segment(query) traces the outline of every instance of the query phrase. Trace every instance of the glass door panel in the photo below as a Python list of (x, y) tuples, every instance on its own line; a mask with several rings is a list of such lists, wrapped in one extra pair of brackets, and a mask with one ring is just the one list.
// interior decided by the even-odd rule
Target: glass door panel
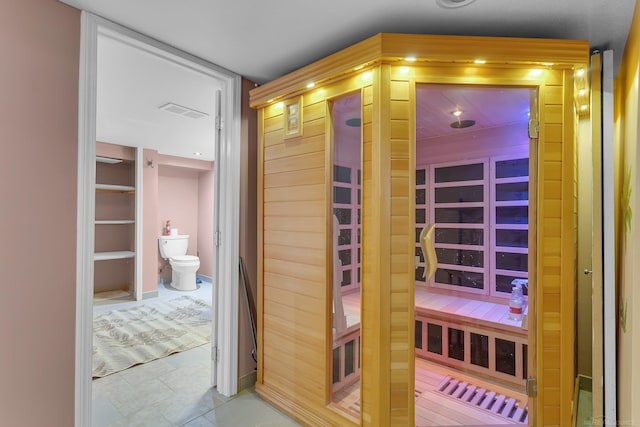
[(332, 211), (334, 219), (333, 245), (334, 249), (333, 266), (334, 271), (333, 292), (333, 331), (332, 364), (332, 401), (341, 409), (359, 417), (360, 399), (360, 260), (361, 186), (361, 96), (359, 92), (334, 100), (331, 104), (332, 117), (333, 159), (333, 188)]
[[(529, 371), (528, 301), (529, 289), (528, 273), (533, 255), (529, 250), (530, 196), (530, 142), (527, 130), (534, 89), (523, 88), (441, 85), (417, 85), (416, 102), (416, 175), (415, 204), (416, 211), (415, 338), (415, 423), (420, 426), (465, 425), (528, 425), (529, 400), (525, 392), (525, 380)], [(435, 225), (433, 244), (435, 248), (437, 268), (433, 277), (424, 277), (429, 266), (419, 241), (422, 230)], [(452, 115), (452, 111), (462, 111), (462, 119), (474, 122), (474, 126), (463, 128), (455, 125), (459, 119)]]

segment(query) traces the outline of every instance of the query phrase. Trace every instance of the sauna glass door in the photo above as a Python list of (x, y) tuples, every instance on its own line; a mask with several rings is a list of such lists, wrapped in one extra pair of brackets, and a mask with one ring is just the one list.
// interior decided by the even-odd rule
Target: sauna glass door
[(529, 269), (535, 256), (532, 210), (535, 154), (528, 132), (529, 121), (535, 113), (535, 89), (518, 87), (489, 87), (465, 85), (425, 85), (416, 86), (415, 251), (415, 425), (422, 426), (529, 424), (530, 403), (525, 391), (525, 384), (531, 370), (528, 309), (535, 284), (530, 281)]
[(331, 350), (332, 370), (332, 400), (340, 409), (359, 417), (360, 408), (360, 335), (361, 207), (361, 96), (359, 92), (335, 100), (331, 103), (332, 117), (333, 158), (332, 193), (333, 231), (332, 235), (333, 261), (333, 345)]

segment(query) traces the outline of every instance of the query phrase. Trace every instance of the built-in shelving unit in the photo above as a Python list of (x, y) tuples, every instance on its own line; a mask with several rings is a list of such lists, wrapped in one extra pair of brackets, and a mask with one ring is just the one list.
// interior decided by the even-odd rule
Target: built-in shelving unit
[(137, 191), (136, 148), (114, 146), (119, 154), (96, 156), (96, 190), (94, 272), (94, 294), (102, 300), (108, 299), (101, 296), (110, 295), (118, 295), (118, 299), (122, 299), (122, 295), (129, 295), (130, 300), (136, 298), (136, 237), (139, 224), (137, 220)]

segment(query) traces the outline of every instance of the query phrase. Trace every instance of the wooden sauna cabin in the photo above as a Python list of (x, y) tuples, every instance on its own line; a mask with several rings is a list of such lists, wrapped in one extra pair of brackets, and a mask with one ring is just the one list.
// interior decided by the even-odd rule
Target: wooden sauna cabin
[[(379, 34), (251, 91), (251, 106), (259, 111), (258, 210), (258, 394), (305, 425), (352, 426), (466, 425), (472, 419), (475, 424), (570, 425), (574, 372), (575, 208), (574, 204), (576, 124), (589, 102), (587, 74), (588, 44), (582, 41), (390, 34)], [(522, 319), (512, 320), (509, 307), (513, 283), (525, 284)], [(460, 407), (453, 396), (484, 392), (476, 414), (471, 397)], [(425, 255), (420, 237), (433, 225), (431, 243), (435, 261)]]

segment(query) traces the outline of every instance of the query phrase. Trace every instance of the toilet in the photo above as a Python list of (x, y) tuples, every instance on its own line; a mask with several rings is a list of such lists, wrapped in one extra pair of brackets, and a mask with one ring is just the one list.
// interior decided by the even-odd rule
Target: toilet
[(200, 265), (199, 258), (196, 256), (186, 255), (189, 239), (189, 235), (174, 235), (164, 236), (158, 236), (159, 250), (163, 259), (168, 259), (172, 268), (172, 277), (171, 286), (176, 289), (186, 291), (197, 289), (196, 282), (196, 273)]

